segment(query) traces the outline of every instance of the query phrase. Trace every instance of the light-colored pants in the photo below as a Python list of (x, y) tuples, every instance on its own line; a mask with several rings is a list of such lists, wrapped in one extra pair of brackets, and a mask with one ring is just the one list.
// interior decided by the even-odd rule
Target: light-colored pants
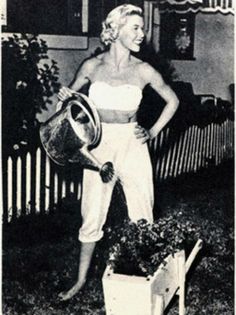
[(98, 172), (91, 170), (85, 169), (83, 179), (81, 213), (83, 222), (79, 232), (79, 240), (82, 242), (94, 242), (100, 240), (103, 236), (102, 228), (106, 220), (109, 207), (114, 186), (116, 182), (116, 175), (120, 179), (124, 192), (127, 204), (129, 218), (136, 223), (140, 219), (145, 219), (149, 222), (153, 222), (153, 181), (152, 168), (148, 150), (147, 144), (142, 144), (140, 139), (137, 139), (134, 134), (134, 130), (136, 123), (118, 124), (102, 123), (102, 137), (101, 142), (96, 148), (91, 151), (94, 156), (102, 163), (109, 161), (113, 163), (115, 174), (115, 179), (107, 183), (103, 183)]

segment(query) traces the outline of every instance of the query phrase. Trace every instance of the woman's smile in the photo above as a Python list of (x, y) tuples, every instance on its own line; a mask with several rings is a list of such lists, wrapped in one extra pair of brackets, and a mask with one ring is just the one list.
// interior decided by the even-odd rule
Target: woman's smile
[(118, 39), (123, 46), (128, 49), (136, 52), (140, 50), (140, 46), (143, 41), (144, 37), (144, 33), (143, 28), (144, 25), (143, 18), (138, 15), (132, 15), (127, 17), (126, 22), (125, 24), (121, 26)]

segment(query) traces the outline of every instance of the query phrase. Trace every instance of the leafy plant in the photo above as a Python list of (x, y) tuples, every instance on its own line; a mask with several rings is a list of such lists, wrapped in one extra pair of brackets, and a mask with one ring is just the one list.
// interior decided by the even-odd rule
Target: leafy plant
[(109, 232), (109, 239), (113, 244), (110, 250), (108, 262), (115, 272), (127, 274), (133, 274), (145, 276), (152, 275), (168, 255), (172, 255), (182, 249), (186, 249), (198, 239), (200, 235), (200, 231), (199, 228), (189, 221), (185, 221), (181, 220), (181, 215), (177, 214), (162, 218), (152, 224), (143, 219), (138, 221), (137, 224), (126, 219), (122, 226), (118, 226), (113, 230)]
[(2, 102), (3, 132), (3, 144), (7, 148), (12, 148), (16, 149), (22, 145), (26, 145), (33, 140), (34, 130), (39, 126), (36, 116), (36, 114), (46, 110), (48, 105), (52, 104), (51, 98), (54, 93), (58, 91), (60, 85), (58, 81), (59, 69), (55, 60), (50, 60), (47, 54), (48, 48), (45, 41), (39, 38), (35, 35), (28, 35), (24, 34), (18, 35), (14, 35), (2, 40)]

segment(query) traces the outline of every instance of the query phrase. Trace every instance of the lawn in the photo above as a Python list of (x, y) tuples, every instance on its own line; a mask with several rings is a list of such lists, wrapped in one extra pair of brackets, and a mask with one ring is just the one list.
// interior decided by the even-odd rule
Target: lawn
[[(101, 280), (106, 263), (106, 254), (107, 248), (106, 237), (98, 244), (86, 284), (79, 294), (69, 301), (62, 303), (57, 300), (57, 293), (71, 286), (76, 277), (79, 252), (79, 244), (77, 240), (78, 228), (80, 224), (79, 207), (79, 202), (72, 200), (66, 200), (60, 209), (56, 209), (54, 213), (46, 216), (26, 217), (13, 224), (3, 227), (3, 249), (2, 314), (10, 315), (105, 315), (105, 312)], [(188, 315), (231, 315), (234, 311), (234, 181), (233, 164), (228, 162), (218, 167), (196, 174), (181, 177), (174, 181), (159, 185), (157, 196), (158, 202), (157, 215), (164, 217), (168, 215), (181, 212), (184, 218), (191, 220), (201, 228), (204, 241), (204, 246), (188, 274), (186, 288), (186, 310)], [(122, 209), (122, 198), (115, 197), (110, 216), (118, 218), (117, 208)], [(178, 300), (174, 298), (165, 315), (178, 315)]]

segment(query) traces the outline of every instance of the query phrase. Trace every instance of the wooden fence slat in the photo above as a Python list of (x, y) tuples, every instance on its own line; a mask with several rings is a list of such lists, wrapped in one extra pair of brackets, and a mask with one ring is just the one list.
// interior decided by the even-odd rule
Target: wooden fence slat
[(8, 191), (7, 195), (8, 197), (8, 222), (10, 222), (12, 217), (13, 200), (12, 199), (13, 195), (13, 191), (12, 187), (13, 183), (13, 162), (11, 157), (9, 157), (7, 161), (7, 173)]
[(227, 154), (231, 155), (230, 154), (230, 125), (229, 120), (227, 125), (226, 132), (226, 136), (227, 150)]
[(2, 188), (3, 206), (3, 222), (6, 223), (8, 222), (8, 163), (6, 158), (4, 157), (2, 160)]
[(204, 136), (205, 128), (200, 128), (200, 136), (199, 147), (199, 151), (198, 156), (199, 156), (197, 164), (197, 170), (201, 169), (201, 165), (202, 166), (204, 151), (203, 153)]
[(221, 129), (222, 125), (220, 126), (218, 126), (218, 150), (217, 148), (218, 154), (218, 164), (222, 163), (221, 162), (221, 150), (222, 146), (221, 139)]
[(55, 204), (58, 204), (59, 200), (58, 195), (58, 186), (59, 184), (58, 173), (55, 172), (54, 175), (54, 200)]
[(171, 141), (171, 131), (168, 127), (166, 130), (166, 135), (165, 144), (163, 145), (164, 149), (163, 151), (164, 153), (162, 161), (162, 167), (161, 180), (164, 180), (165, 178), (165, 173), (168, 160), (168, 157), (170, 152), (171, 144), (170, 139)]
[(189, 144), (189, 150), (187, 154), (187, 162), (185, 172), (187, 173), (191, 171), (191, 163), (193, 148), (195, 136), (194, 132), (195, 134), (195, 126), (192, 126), (191, 129), (191, 136)]
[(188, 167), (190, 158), (190, 154), (193, 141), (192, 142), (193, 138), (193, 126), (191, 126), (189, 132), (189, 136), (187, 145), (186, 149), (185, 158), (184, 169), (184, 173), (187, 173), (188, 171)]
[(45, 212), (47, 212), (49, 211), (50, 195), (50, 161), (48, 156), (46, 156), (45, 167), (45, 177), (46, 175), (45, 180)]
[(225, 157), (226, 147), (225, 136), (225, 132), (226, 120), (223, 124), (222, 135), (222, 141), (223, 145), (222, 150), (222, 159), (223, 161)]
[(21, 215), (25, 216), (26, 214), (26, 157), (25, 152), (21, 157), (22, 163), (21, 178), (22, 176), (21, 185), (22, 183), (21, 187), (22, 191), (21, 196), (21, 203), (22, 207), (21, 210)]
[(213, 150), (213, 155), (215, 159), (215, 165), (218, 165), (218, 161), (217, 150), (217, 142), (218, 138), (217, 129), (217, 125), (214, 125), (214, 135)]
[(200, 159), (200, 154), (199, 156), (200, 148), (201, 133), (201, 129), (199, 128), (197, 128), (197, 137), (195, 149), (193, 163), (193, 172), (195, 172), (196, 174), (198, 167), (198, 163)]
[(215, 132), (214, 133), (215, 138), (214, 141), (214, 149), (215, 161), (215, 165), (218, 165), (218, 125), (214, 125)]
[(26, 213), (27, 215), (30, 211), (30, 203), (31, 199), (30, 195), (31, 187), (31, 166), (30, 168), (31, 162), (31, 156), (29, 151), (26, 156)]
[(17, 161), (15, 155), (12, 161), (13, 161), (13, 163), (12, 186), (12, 220), (15, 220), (17, 217)]
[(45, 175), (46, 169), (46, 155), (43, 149), (40, 148), (40, 184), (40, 212), (41, 214), (45, 213), (45, 201), (46, 181), (46, 173)]
[(158, 171), (159, 151), (160, 153), (160, 141), (161, 135), (159, 134), (158, 136), (153, 139), (152, 140), (153, 144), (152, 147), (152, 151), (150, 152), (151, 162), (152, 160), (153, 172), (153, 178), (156, 178), (156, 175)]
[(31, 172), (31, 179), (30, 177), (31, 184), (30, 199), (31, 197), (30, 204), (30, 212), (33, 216), (36, 212), (36, 198), (35, 200), (36, 194), (36, 184), (35, 186), (36, 180), (36, 151), (32, 151), (34, 152), (31, 152), (31, 166), (30, 164)]
[(184, 163), (185, 155), (184, 155), (187, 144), (188, 137), (189, 131), (189, 127), (185, 132), (183, 138), (183, 144), (180, 156), (181, 156), (180, 162), (178, 170), (178, 175), (182, 174), (183, 167)]
[(16, 188), (17, 186), (16, 195), (16, 207), (17, 217), (20, 217), (22, 209), (21, 197), (22, 195), (22, 161), (20, 156), (18, 156), (16, 162)]
[(80, 200), (81, 199), (82, 187), (81, 183), (78, 183), (77, 186), (77, 200)]
[(189, 162), (191, 149), (193, 134), (193, 127), (192, 125), (189, 129), (189, 135), (186, 149), (184, 162), (183, 169), (183, 173), (185, 173), (189, 170), (188, 169)]
[(66, 197), (66, 182), (64, 178), (62, 181), (62, 199)]
[(155, 168), (154, 177), (154, 178), (158, 179), (159, 178), (160, 170), (160, 153), (163, 140), (163, 132), (162, 130), (158, 136), (158, 142), (159, 146), (157, 146), (157, 150), (158, 150), (157, 152), (158, 158), (156, 162), (156, 166), (154, 165), (153, 167)]
[(185, 135), (182, 131), (179, 136), (177, 150), (177, 155), (176, 160), (174, 164), (173, 176), (176, 177), (178, 174), (178, 168), (181, 158), (181, 148), (183, 147), (184, 135)]
[(205, 156), (204, 163), (204, 167), (207, 167), (208, 165), (209, 153), (210, 155), (209, 151), (210, 153), (210, 126), (209, 124), (206, 128), (206, 136), (204, 140)]
[(230, 121), (231, 135), (231, 153), (230, 158), (233, 158), (234, 154), (234, 122), (232, 121)]
[(213, 131), (212, 129), (212, 125), (211, 123), (209, 127), (208, 142), (208, 157), (207, 155), (208, 160), (208, 164), (209, 164), (209, 160), (212, 159), (212, 141), (213, 143), (212, 138)]
[(206, 126), (205, 128), (204, 126), (203, 135), (201, 151), (202, 153), (201, 157), (201, 161), (200, 168), (204, 168), (206, 166), (207, 152), (207, 146), (208, 130), (208, 126)]
[(215, 135), (214, 131), (215, 127), (214, 129), (214, 125), (215, 124), (211, 123), (211, 134), (210, 139), (211, 143), (210, 148), (210, 159), (212, 160), (211, 163), (214, 163), (215, 160), (213, 159), (215, 158), (214, 151)]
[(228, 141), (229, 155), (231, 155), (231, 143), (232, 145), (231, 140), (231, 129), (230, 122), (229, 120), (228, 129)]
[(163, 137), (161, 147), (161, 152), (159, 157), (160, 161), (159, 172), (157, 176), (157, 180), (158, 180), (162, 181), (163, 177), (164, 167), (166, 159), (166, 155), (167, 151), (166, 146), (168, 139), (169, 132), (169, 128), (167, 128), (163, 130)]
[(193, 172), (193, 163), (196, 150), (197, 133), (197, 126), (193, 126), (193, 131), (192, 144), (191, 148), (190, 155), (189, 165), (188, 172)]
[(36, 152), (36, 160), (35, 183), (35, 192), (36, 190), (35, 199), (35, 204), (36, 212), (40, 213), (40, 185), (41, 161), (41, 151), (39, 147)]
[(176, 161), (177, 155), (178, 146), (179, 142), (179, 138), (180, 137), (176, 138), (174, 143), (173, 146), (173, 153), (171, 159), (170, 164), (169, 177), (174, 177), (174, 169)]
[(219, 165), (219, 147), (220, 149), (219, 144), (219, 139), (220, 141), (219, 134), (219, 127), (217, 124), (215, 127), (216, 131), (214, 132), (216, 133), (215, 146), (216, 161), (216, 165)]
[(173, 177), (174, 169), (174, 165), (176, 162), (177, 153), (177, 149), (179, 142), (180, 134), (179, 132), (177, 133), (174, 129), (172, 133), (171, 148), (170, 159), (169, 166), (167, 172), (167, 176), (165, 176), (170, 178)]
[(196, 128), (196, 140), (194, 150), (192, 165), (192, 171), (195, 172), (196, 172), (197, 168), (197, 164), (199, 157), (199, 151), (200, 135), (200, 128)]
[(169, 149), (167, 153), (166, 164), (164, 168), (163, 177), (163, 179), (167, 179), (168, 176), (170, 171), (171, 158), (173, 150), (173, 143), (171, 138), (171, 141), (169, 145)]
[(54, 208), (54, 203), (55, 205), (54, 198), (55, 194), (54, 192), (55, 188), (55, 184), (54, 177), (55, 169), (52, 161), (50, 159), (50, 181), (49, 198), (49, 211)]
[(193, 131), (192, 144), (190, 154), (189, 165), (188, 172), (193, 172), (193, 168), (194, 158), (196, 153), (196, 149), (197, 133), (197, 126), (193, 126)]
[(224, 130), (224, 135), (225, 149), (225, 157), (226, 157), (228, 152), (227, 139), (227, 131), (228, 121), (227, 119)]

